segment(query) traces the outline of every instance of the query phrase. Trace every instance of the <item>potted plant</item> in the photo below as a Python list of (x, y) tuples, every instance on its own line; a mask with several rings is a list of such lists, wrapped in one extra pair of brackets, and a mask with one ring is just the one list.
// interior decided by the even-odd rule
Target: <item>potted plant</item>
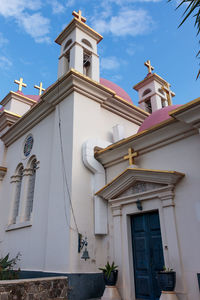
[(105, 284), (107, 286), (115, 286), (117, 281), (118, 275), (118, 269), (117, 271), (118, 265), (117, 267), (113, 261), (111, 265), (110, 264), (108, 261), (104, 268), (99, 268), (99, 270), (103, 271), (103, 275)]
[(164, 267), (163, 270), (158, 272), (157, 275), (158, 282), (161, 290), (164, 291), (174, 291), (176, 283), (176, 272), (169, 268)]

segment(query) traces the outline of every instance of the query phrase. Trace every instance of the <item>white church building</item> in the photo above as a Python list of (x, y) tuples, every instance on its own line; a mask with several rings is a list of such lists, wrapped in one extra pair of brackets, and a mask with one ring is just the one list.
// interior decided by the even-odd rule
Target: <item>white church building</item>
[[(198, 278), (200, 269), (200, 97), (184, 105), (172, 105), (172, 97), (176, 95), (170, 90), (170, 84), (154, 72), (149, 60), (145, 63), (148, 68), (148, 75), (134, 87), (139, 96), (139, 106), (134, 105), (128, 94), (121, 88), (112, 82), (100, 77), (97, 45), (102, 40), (102, 36), (89, 27), (79, 11), (55, 41), (60, 47), (60, 55), (58, 63), (58, 80), (45, 90), (39, 85), (39, 95), (26, 95), (21, 91), (24, 85), (22, 77), (16, 83), (20, 86), (17, 92), (10, 91), (1, 102), (0, 121), (0, 256), (10, 253), (13, 258), (20, 251), (21, 257), (19, 265), (25, 276), (45, 276), (53, 274), (67, 274), (71, 279), (72, 299), (82, 300), (101, 296), (103, 280), (99, 268), (112, 261), (119, 267), (118, 290), (123, 300), (149, 299), (154, 300), (159, 299), (160, 293), (156, 278), (156, 272), (166, 266), (176, 271), (177, 282), (175, 292), (179, 300), (198, 300), (200, 296)], [(81, 257), (86, 254), (86, 240), (89, 259), (85, 260)]]

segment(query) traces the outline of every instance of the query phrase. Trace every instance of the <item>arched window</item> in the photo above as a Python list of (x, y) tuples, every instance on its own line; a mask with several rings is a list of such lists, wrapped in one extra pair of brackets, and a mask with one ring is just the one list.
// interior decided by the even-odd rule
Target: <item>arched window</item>
[(152, 113), (152, 111), (151, 100), (149, 99), (145, 101), (145, 107), (146, 109), (145, 110), (150, 113)]
[(91, 74), (91, 55), (88, 53), (84, 52), (83, 59), (83, 74), (90, 77), (91, 76), (90, 72)]
[(142, 96), (144, 96), (150, 93), (151, 91), (151, 89), (147, 89), (143, 92)]
[(64, 47), (64, 52), (72, 42), (72, 39), (69, 39), (66, 43)]
[(92, 46), (90, 42), (86, 39), (82, 39), (82, 43), (83, 43), (89, 47), (92, 48)]
[(11, 218), (10, 222), (11, 224), (15, 224), (16, 222), (16, 220), (19, 214), (19, 209), (20, 201), (21, 191), (23, 175), (23, 171), (24, 169), (22, 164), (19, 164), (17, 168), (16, 169), (15, 175), (11, 177), (12, 181), (11, 182), (15, 184), (14, 189), (13, 205)]
[(31, 216), (33, 208), (33, 201), (34, 197), (35, 183), (36, 177), (37, 161), (35, 157), (32, 157), (29, 162), (28, 164), (29, 168), (29, 175), (28, 186), (28, 190), (26, 202), (26, 211), (25, 215), (26, 221), (31, 219)]

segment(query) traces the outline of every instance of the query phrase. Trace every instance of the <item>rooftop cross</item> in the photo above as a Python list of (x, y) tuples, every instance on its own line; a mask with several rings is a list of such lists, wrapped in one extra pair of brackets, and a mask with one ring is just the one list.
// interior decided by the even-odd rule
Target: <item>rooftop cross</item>
[(14, 84), (15, 83), (19, 85), (18, 91), (22, 92), (20, 91), (22, 91), (22, 87), (27, 87), (27, 84), (23, 83), (23, 78), (20, 78), (19, 82), (18, 80), (14, 80)]
[(85, 19), (82, 15), (82, 11), (80, 10), (79, 9), (78, 13), (75, 11), (73, 11), (72, 15), (80, 21), (84, 23), (86, 22), (86, 17)]
[(39, 86), (35, 85), (34, 84), (34, 88), (35, 88), (39, 90), (39, 96), (43, 93), (41, 92), (46, 90), (41, 86), (43, 85), (41, 81)]
[(138, 156), (138, 153), (136, 152), (131, 148), (129, 148), (128, 151), (128, 155), (124, 156), (124, 160), (130, 159), (129, 160), (129, 164), (130, 166), (134, 164), (134, 157)]
[(154, 69), (153, 65), (152, 67), (151, 64), (150, 60), (148, 60), (143, 64), (148, 68), (148, 72), (149, 74), (152, 73), (152, 72)]

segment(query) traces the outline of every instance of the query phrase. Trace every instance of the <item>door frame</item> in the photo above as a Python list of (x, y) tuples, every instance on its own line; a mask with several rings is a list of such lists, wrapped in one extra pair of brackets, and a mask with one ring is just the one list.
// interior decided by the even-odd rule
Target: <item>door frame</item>
[[(132, 244), (131, 229), (131, 215), (148, 212), (157, 210), (159, 214), (162, 243), (165, 265), (176, 270), (177, 276), (177, 281), (176, 288), (179, 294), (185, 292), (183, 274), (183, 270), (181, 262), (181, 255), (178, 242), (174, 205), (174, 196), (173, 187), (171, 184), (170, 186), (151, 191), (126, 196), (109, 200), (110, 207), (112, 211), (113, 220), (114, 252), (114, 258), (115, 262), (119, 267), (119, 273), (118, 288), (123, 299), (124, 300), (136, 300), (135, 294), (134, 277)], [(143, 210), (139, 212), (136, 203), (138, 199), (142, 202)]]

